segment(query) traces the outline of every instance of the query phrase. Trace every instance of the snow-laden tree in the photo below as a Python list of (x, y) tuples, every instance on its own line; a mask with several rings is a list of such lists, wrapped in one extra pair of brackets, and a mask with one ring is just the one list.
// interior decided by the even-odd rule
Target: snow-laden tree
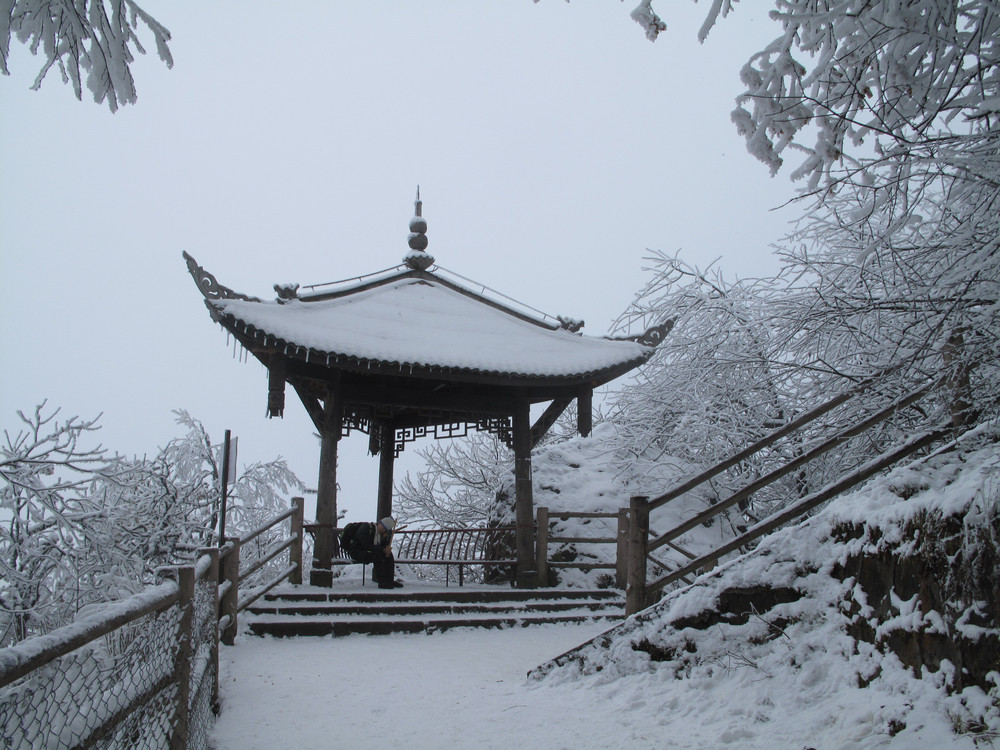
[[(922, 413), (906, 412), (870, 440), (869, 453), (919, 420), (939, 422), (949, 414), (959, 427), (998, 412), (1000, 384), (996, 367), (1000, 327), (1000, 89), (1000, 8), (987, 0), (913, 0), (846, 0), (835, 4), (806, 0), (776, 0), (771, 16), (781, 33), (739, 71), (745, 88), (732, 117), (750, 152), (777, 174), (794, 155), (791, 177), (804, 183), (798, 200), (804, 215), (779, 252), (786, 263), (779, 277), (766, 283), (741, 281), (725, 286), (661, 257), (630, 318), (677, 316), (678, 324), (623, 403), (636, 411), (625, 423), (626, 444), (635, 453), (666, 439), (683, 446), (686, 433), (696, 446), (746, 444), (757, 425), (789, 418), (796, 411), (865, 378), (881, 377), (886, 395), (905, 391), (932, 379), (943, 383), (942, 396)], [(647, 0), (633, 14), (653, 39), (666, 28)], [(699, 36), (704, 41), (716, 21), (739, 7), (725, 0), (711, 3)], [(644, 417), (664, 431), (654, 436)]]
[[(623, 328), (659, 322), (668, 315), (674, 322), (669, 336), (646, 364), (615, 393), (609, 417), (617, 430), (618, 451), (628, 473), (637, 477), (660, 475), (652, 468), (666, 461), (678, 467), (682, 476), (698, 473), (756, 441), (795, 410), (796, 399), (774, 367), (770, 327), (771, 304), (779, 293), (768, 281), (727, 281), (720, 272), (711, 273), (690, 267), (677, 257), (653, 254), (650, 279), (620, 323)], [(703, 502), (710, 504), (762, 470), (759, 456), (700, 488)], [(651, 485), (646, 488), (648, 494), (658, 494), (667, 488)]]
[[(185, 412), (176, 412), (178, 423), (188, 431), (162, 448), (154, 458), (129, 459), (86, 445), (98, 429), (97, 420), (59, 419), (57, 410), (47, 410), (43, 403), (31, 415), (19, 414), (22, 426), (16, 434), (6, 430), (0, 452), (0, 644), (5, 645), (67, 623), (81, 608), (132, 593), (152, 582), (159, 566), (190, 561), (195, 549), (217, 542), (220, 486), (221, 445), (213, 445), (202, 424)], [(230, 493), (229, 533), (235, 536), (248, 531), (287, 507), (287, 493), (303, 488), (281, 458), (244, 467)]]
[[(506, 521), (512, 513), (513, 453), (493, 434), (475, 432), (464, 438), (434, 443), (418, 452), (425, 461), (425, 468), (412, 476), (408, 472), (395, 488), (397, 516), (407, 523), (422, 526), (461, 528)], [(508, 502), (498, 501), (498, 496), (507, 498)]]
[(31, 88), (38, 89), (51, 68), (57, 67), (64, 82), (70, 83), (77, 98), (81, 100), (84, 83), (98, 104), (106, 102), (113, 113), (122, 105), (136, 102), (137, 94), (130, 67), (137, 53), (146, 54), (139, 35), (142, 26), (150, 34), (160, 59), (172, 68), (173, 61), (168, 45), (170, 32), (132, 0), (6, 0), (0, 3), (0, 72), (8, 76), (11, 38), (27, 45), (33, 54), (41, 54), (43, 63)]
[[(846, 347), (837, 368), (826, 366), (808, 346), (812, 335), (802, 330), (803, 310), (799, 293), (790, 291), (786, 278), (727, 280), (720, 274), (689, 267), (679, 257), (653, 254), (650, 280), (619, 323), (623, 327), (644, 326), (670, 315), (674, 325), (668, 337), (645, 366), (615, 392), (609, 416), (617, 431), (617, 449), (626, 473), (643, 494), (659, 494), (665, 490), (661, 477), (673, 484), (709, 468), (748, 447), (781, 426), (875, 372), (873, 363), (848, 362), (861, 358), (859, 349)], [(902, 394), (908, 383), (895, 371), (893, 377), (883, 374), (876, 387), (788, 439), (755, 454), (697, 489), (700, 502), (711, 504), (798, 457), (833, 434), (856, 425)], [(825, 455), (752, 496), (732, 521), (733, 527), (766, 516), (796, 498), (817, 489), (908, 434), (927, 414), (923, 411), (904, 410), (862, 436), (846, 440)]]
[(97, 598), (108, 597), (118, 590), (120, 581), (138, 578), (137, 562), (110, 542), (113, 523), (99, 493), (92, 492), (98, 480), (111, 485), (126, 481), (124, 461), (99, 447), (87, 448), (80, 443), (98, 429), (96, 420), (58, 419), (58, 410), (46, 412), (44, 403), (29, 415), (19, 413), (23, 428), (15, 434), (5, 431), (0, 456), (0, 619), (0, 644), (8, 644), (64, 623), (73, 612)]
[[(809, 0), (776, 0), (771, 16), (781, 33), (739, 71), (745, 87), (732, 117), (750, 152), (777, 174), (794, 154), (792, 178), (805, 181), (799, 200), (804, 216), (782, 250), (790, 283), (787, 296), (773, 318), (775, 345), (802, 366), (850, 380), (891, 369), (912, 382), (943, 375), (952, 389), (951, 408), (957, 421), (968, 423), (980, 412), (996, 409), (997, 304), (1000, 281), (1000, 10), (991, 0), (912, 0), (846, 0), (834, 4)], [(726, 0), (711, 3), (699, 37), (704, 40), (717, 20), (733, 11), (736, 4)], [(647, 0), (634, 13), (653, 39), (664, 28)]]

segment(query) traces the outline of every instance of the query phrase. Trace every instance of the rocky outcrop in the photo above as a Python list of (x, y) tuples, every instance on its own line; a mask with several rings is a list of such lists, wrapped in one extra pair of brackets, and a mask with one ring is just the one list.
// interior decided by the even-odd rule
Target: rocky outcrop
[(927, 512), (912, 518), (895, 538), (889, 539), (876, 526), (847, 524), (833, 529), (836, 538), (857, 551), (835, 566), (830, 574), (853, 585), (846, 605), (850, 623), (847, 630), (854, 639), (875, 645), (881, 651), (894, 653), (920, 677), (924, 670), (936, 672), (943, 668), (952, 670), (948, 686), (958, 692), (972, 684), (988, 691), (1000, 666), (1000, 515), (969, 520), (968, 513), (948, 516)]

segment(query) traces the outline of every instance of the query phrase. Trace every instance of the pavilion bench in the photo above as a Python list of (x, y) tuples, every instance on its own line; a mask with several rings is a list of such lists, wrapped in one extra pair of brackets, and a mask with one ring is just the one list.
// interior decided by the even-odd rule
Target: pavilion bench
[[(517, 562), (514, 557), (515, 541), (515, 527), (511, 526), (484, 528), (462, 528), (399, 530), (393, 534), (394, 557), (396, 565), (435, 565), (446, 566), (446, 585), (450, 584), (451, 569), (457, 567), (459, 587), (464, 585), (465, 566), (477, 565), (513, 568)], [(349, 557), (338, 545), (340, 529), (334, 528), (334, 554), (331, 563), (336, 566), (361, 564)], [(318, 524), (304, 524), (303, 529), (312, 535), (322, 526)]]

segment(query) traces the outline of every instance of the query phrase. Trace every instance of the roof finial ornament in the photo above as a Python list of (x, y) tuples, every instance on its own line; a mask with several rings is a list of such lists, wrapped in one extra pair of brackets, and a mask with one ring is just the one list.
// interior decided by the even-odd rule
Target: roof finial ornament
[(415, 214), (409, 224), (410, 233), (408, 239), (410, 251), (404, 256), (403, 261), (406, 266), (413, 270), (424, 271), (434, 264), (435, 259), (425, 251), (428, 245), (428, 240), (426, 235), (427, 227), (427, 222), (422, 216), (422, 205), (418, 184), (415, 203)]

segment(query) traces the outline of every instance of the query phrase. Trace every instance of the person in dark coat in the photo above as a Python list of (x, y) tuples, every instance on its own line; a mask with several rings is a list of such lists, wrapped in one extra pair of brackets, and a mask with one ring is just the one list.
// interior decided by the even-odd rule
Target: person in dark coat
[(374, 532), (372, 542), (373, 554), (373, 578), (381, 589), (399, 588), (404, 585), (394, 579), (394, 558), (391, 547), (392, 535), (397, 522), (391, 517), (387, 516), (377, 522), (374, 526)]

